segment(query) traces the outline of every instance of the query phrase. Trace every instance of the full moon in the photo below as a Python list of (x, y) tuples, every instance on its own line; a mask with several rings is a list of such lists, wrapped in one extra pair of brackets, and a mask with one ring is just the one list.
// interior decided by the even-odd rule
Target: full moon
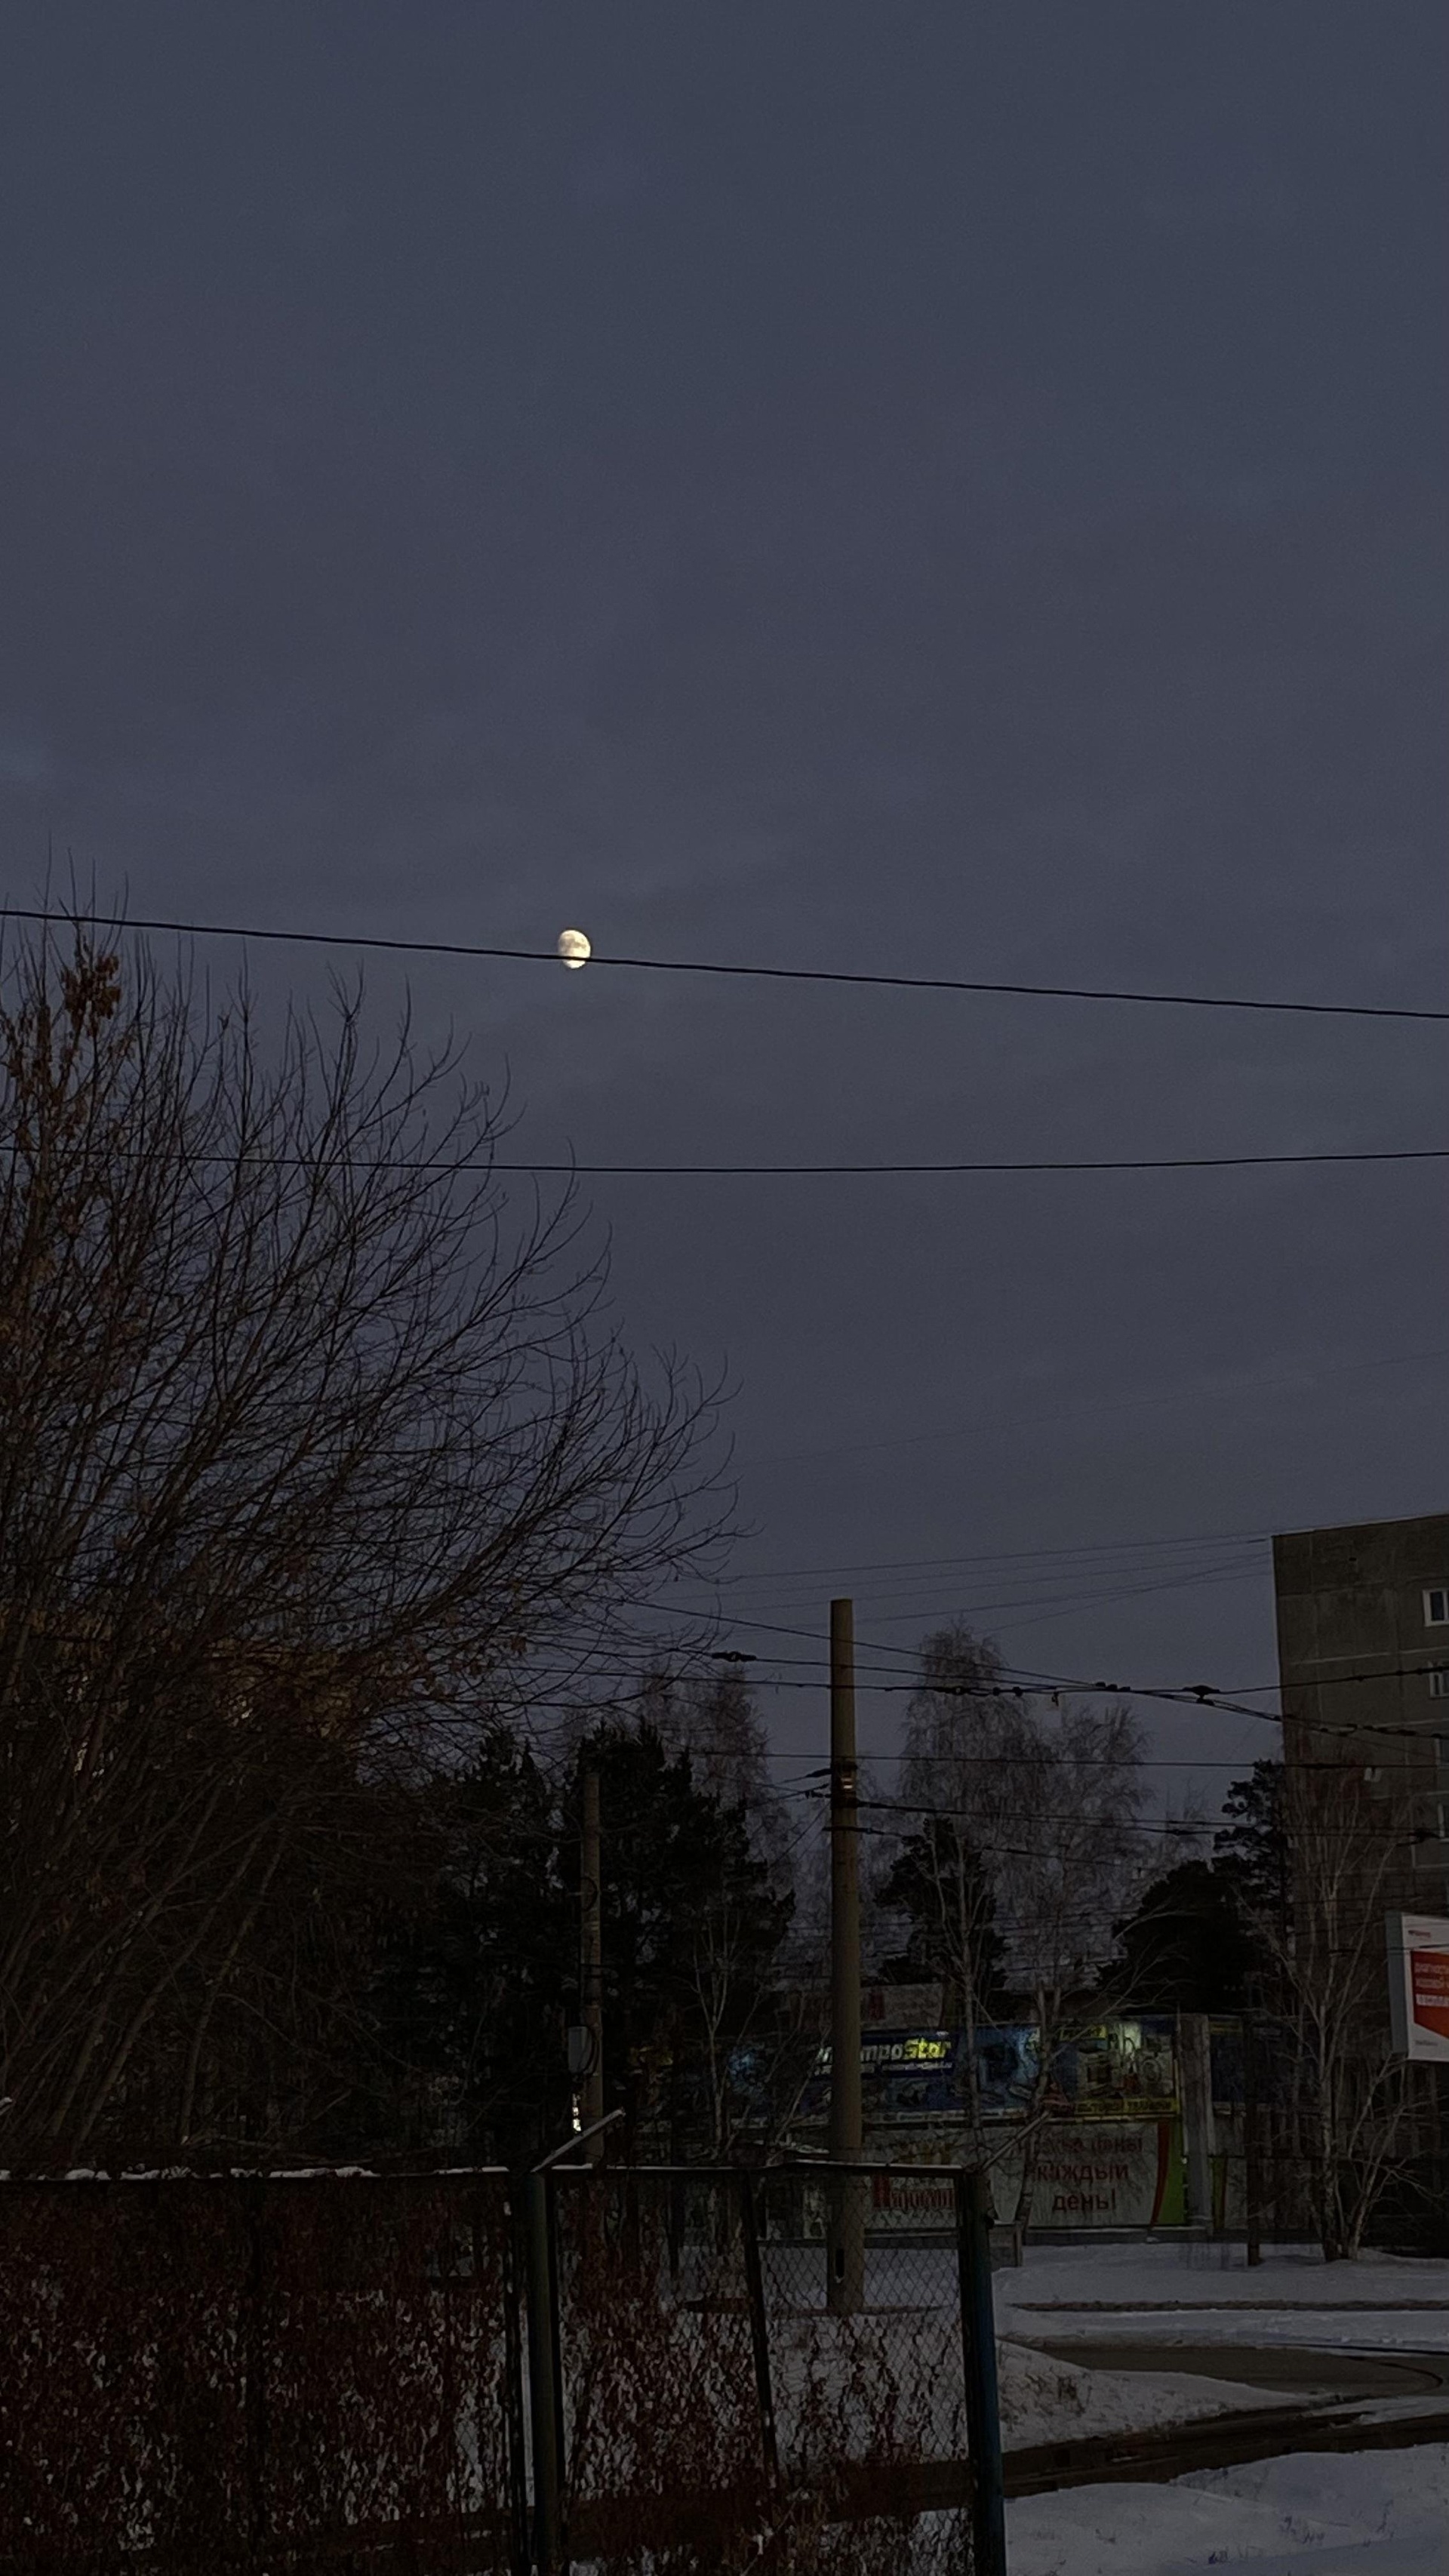
[(577, 928), (567, 928), (560, 933), (557, 943), (557, 953), (567, 967), (575, 970), (584, 967), (591, 955), (591, 943), (587, 935)]

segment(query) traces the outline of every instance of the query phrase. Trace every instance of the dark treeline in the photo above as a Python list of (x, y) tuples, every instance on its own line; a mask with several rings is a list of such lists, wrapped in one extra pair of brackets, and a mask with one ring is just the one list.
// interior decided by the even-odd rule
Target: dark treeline
[(282, 1905), (256, 1929), (194, 2052), (203, 1997), (182, 1987), (120, 2091), (98, 2141), (130, 2157), (183, 2143), (190, 2160), (291, 2157), (524, 2162), (567, 2137), (573, 2108), (566, 2036), (579, 2017), (579, 1779), (586, 1764), (601, 1778), (606, 2100), (623, 2111), (625, 2152), (684, 2158), (731, 2153), (742, 2124), (758, 2125), (774, 2092), (768, 2079), (797, 2025), (779, 1976), (792, 1899), (743, 1804), (707, 1784), (690, 1752), (648, 1715), (598, 1720), (579, 1733), (568, 1757), (549, 1764), (502, 1732), (465, 1768), (407, 1784), (353, 1785), (309, 1906)]
[(1161, 1872), (1146, 1887), (1133, 1914), (1119, 1925), (1117, 1980), (1139, 2009), (1232, 2013), (1266, 2005), (1277, 1993), (1276, 1955), (1290, 1912), (1290, 1856), (1281, 1763), (1267, 1759), (1256, 1762), (1246, 1778), (1232, 1784), (1224, 1801), (1224, 1824), (1213, 1833), (1211, 1855), (1199, 1854)]

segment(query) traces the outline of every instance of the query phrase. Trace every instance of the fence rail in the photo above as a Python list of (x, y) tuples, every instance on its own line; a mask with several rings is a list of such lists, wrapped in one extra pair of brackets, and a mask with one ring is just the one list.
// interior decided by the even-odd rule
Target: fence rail
[[(979, 2177), (955, 2174), (956, 2238), (923, 2243), (898, 2228), (910, 2175), (881, 2167), (643, 2168), (554, 2165), (529, 2178), (524, 2229), (504, 2173), (189, 2177), (0, 2183), (0, 2576), (312, 2576), (312, 2571), (536, 2576), (706, 2576), (751, 2567), (800, 2576), (996, 2576), (1004, 2566), (986, 2205)], [(849, 2194), (861, 2205), (866, 2243), (863, 2291), (846, 2299), (826, 2270), (835, 2204)]]

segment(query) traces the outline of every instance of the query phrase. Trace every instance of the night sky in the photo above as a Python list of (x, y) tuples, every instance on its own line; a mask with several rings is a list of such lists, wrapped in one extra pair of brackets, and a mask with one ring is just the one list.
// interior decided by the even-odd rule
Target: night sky
[[(1445, 12), (1439, 0), (1068, 0), (613, 3), (18, 0), (5, 12), (0, 804), (7, 899), (35, 902), (51, 847), (134, 913), (545, 948), (571, 922), (617, 953), (1444, 1005)], [(745, 1538), (726, 1591), (736, 1643), (808, 1682), (830, 1592), (852, 1590), (873, 1667), (896, 1666), (931, 1621), (963, 1612), (1033, 1672), (1248, 1687), (1273, 1676), (1267, 1531), (1449, 1506), (1443, 1168), (959, 1179), (596, 1180), (625, 1332), (730, 1368)], [(1449, 1143), (1445, 1030), (415, 959), (409, 978), (422, 1025), (468, 1031), (479, 1070), (511, 1069), (521, 1154), (619, 1161), (881, 1160), (1254, 1152)], [(1153, 1724), (1175, 1796), (1272, 1739), (1250, 1721), (1168, 1715)], [(253, 948), (259, 989), (322, 990), (322, 955)], [(780, 1746), (819, 1749), (824, 1705), (798, 1688), (771, 1701)], [(889, 1744), (902, 1700), (866, 1699), (863, 1738)], [(370, 960), (368, 989), (389, 1020), (402, 970)]]

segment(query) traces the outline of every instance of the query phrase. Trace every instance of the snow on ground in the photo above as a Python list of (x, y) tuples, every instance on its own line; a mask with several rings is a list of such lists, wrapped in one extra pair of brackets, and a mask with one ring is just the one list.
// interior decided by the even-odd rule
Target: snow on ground
[(1009, 2448), (1111, 2435), (1259, 2407), (1282, 2407), (1286, 2393), (1172, 2372), (1123, 2373), (1077, 2367), (1013, 2341), (997, 2346), (1003, 2442)]
[[(1311, 2248), (1268, 2248), (1262, 2266), (1248, 2269), (1242, 2246), (1158, 2243), (1029, 2249), (1023, 2267), (994, 2275), (998, 2322), (1003, 2338), (1003, 2414), (1007, 2443), (1064, 2437), (1071, 2428), (1072, 2400), (1055, 2378), (1082, 2381), (1080, 2433), (1176, 2421), (1223, 2408), (1286, 2402), (1290, 2392), (1241, 2389), (1172, 2372), (1173, 2343), (1332, 2347), (1449, 2353), (1449, 2263), (1370, 2255), (1353, 2264), (1326, 2265)], [(1391, 2452), (1296, 2455), (1158, 2484), (1121, 2483), (1075, 2488), (1008, 2507), (1011, 2576), (1187, 2576), (1188, 2570), (1244, 2565), (1256, 2576), (1352, 2576), (1449, 2576), (1449, 2444)], [(1077, 2371), (1025, 2348), (1029, 2337), (1162, 2344), (1163, 2372)]]
[[(1173, 2344), (1331, 2347), (1449, 2353), (1449, 2263), (1371, 2256), (1352, 2264), (1326, 2265), (1315, 2249), (1267, 2248), (1262, 2266), (1247, 2268), (1242, 2246), (1160, 2241), (1116, 2246), (1030, 2247), (1022, 2266), (993, 2275), (1001, 2354), (1003, 2433), (1009, 2446), (1138, 2429), (1232, 2411), (1294, 2402), (1292, 2389), (1253, 2387), (1172, 2370)], [(1031, 2349), (1036, 2338), (1058, 2345), (1074, 2339), (1164, 2346), (1163, 2371), (1085, 2369)], [(1449, 2576), (1449, 2547), (1440, 2575)]]
[[(867, 2262), (867, 2310), (860, 2319), (826, 2315), (822, 2304), (799, 2305), (802, 2274), (793, 2257), (779, 2265), (766, 2248), (767, 2285), (782, 2293), (772, 2339), (775, 2400), (785, 2447), (801, 2439), (812, 2406), (868, 2405), (871, 2386), (887, 2379), (897, 2423), (939, 2455), (950, 2455), (963, 2439), (959, 2283), (953, 2251), (873, 2248)], [(1166, 2355), (1162, 2371), (1089, 2367), (1034, 2349), (1035, 2338), (1053, 2342), (1074, 2332), (1075, 2320), (1014, 2310), (1013, 2299), (1032, 2296), (1041, 2280), (1054, 2298), (1061, 2255), (1030, 2250), (1024, 2269), (994, 2273), (1003, 2438), (1008, 2447), (1102, 2437), (1292, 2402), (1293, 2392), (1177, 2369)], [(1154, 2255), (1177, 2259), (1171, 2248), (1145, 2250), (1150, 2269)], [(809, 2285), (819, 2301), (823, 2284), (813, 2274)], [(1078, 2265), (1066, 2277), (1093, 2278)], [(1088, 2266), (1100, 2257), (1083, 2248)]]
[(1075, 2489), (1008, 2505), (1008, 2551), (1012, 2576), (1185, 2576), (1198, 2569), (1239, 2566), (1263, 2576), (1445, 2576), (1449, 2565), (1449, 2444), (1354, 2455), (1297, 2454), (1239, 2468), (1202, 2473), (1163, 2485), (1121, 2484)]
[[(1135, 2342), (1151, 2334), (1183, 2331), (1176, 2309), (1187, 2309), (1193, 2340), (1205, 2340), (1209, 2313), (1216, 2309), (1232, 2322), (1225, 2328), (1231, 2339), (1264, 2339), (1272, 2311), (1287, 2313), (1291, 2340), (1304, 2326), (1325, 2328), (1329, 2340), (1380, 2340), (1371, 2326), (1366, 2337), (1364, 2315), (1404, 2312), (1382, 2339), (1419, 2343), (1449, 2340), (1449, 2262), (1372, 2254), (1351, 2263), (1326, 2264), (1315, 2248), (1267, 2247), (1262, 2265), (1248, 2268), (1242, 2244), (1158, 2240), (1121, 2245), (1028, 2248), (1024, 2264), (993, 2274), (1001, 2330), (1057, 2336), (1066, 2331), (1127, 2332)], [(1342, 2313), (1343, 2332), (1334, 2333), (1332, 2316), (1304, 2317), (1303, 2310)]]

